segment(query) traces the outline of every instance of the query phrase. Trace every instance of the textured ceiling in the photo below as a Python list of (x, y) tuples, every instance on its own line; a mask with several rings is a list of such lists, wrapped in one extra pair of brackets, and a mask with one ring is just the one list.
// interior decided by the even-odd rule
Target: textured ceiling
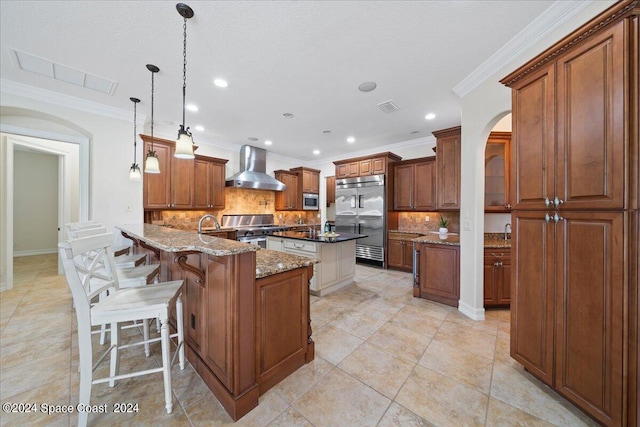
[[(266, 138), (274, 142), (267, 150), (302, 160), (316, 160), (311, 150), (318, 149), (323, 159), (432, 135), (431, 131), (460, 124), (460, 102), (452, 89), (554, 2), (540, 1), (196, 1), (188, 2), (196, 14), (188, 23), (187, 103), (199, 105), (198, 112), (187, 112), (187, 126), (205, 126), (204, 132), (193, 131), (197, 144), (250, 144), (260, 146)], [(155, 79), (155, 134), (172, 139), (182, 118), (182, 18), (171, 1), (0, 1), (0, 74), (3, 78), (131, 112), (131, 95), (142, 99), (137, 111), (150, 115), (150, 74), (145, 65), (150, 62), (161, 68)], [(110, 95), (19, 69), (10, 49), (17, 49), (117, 83)], [(383, 113), (375, 105), (391, 99), (401, 108), (394, 113)], [(367, 81), (377, 82), (377, 89), (366, 94), (358, 91), (358, 84)], [(212, 83), (217, 76), (229, 81), (228, 89), (215, 88)], [(430, 111), (438, 117), (429, 122), (423, 118)], [(354, 144), (345, 143), (348, 135), (357, 138)], [(296, 115), (291, 120), (281, 117), (286, 112)], [(249, 143), (249, 137), (260, 139)]]

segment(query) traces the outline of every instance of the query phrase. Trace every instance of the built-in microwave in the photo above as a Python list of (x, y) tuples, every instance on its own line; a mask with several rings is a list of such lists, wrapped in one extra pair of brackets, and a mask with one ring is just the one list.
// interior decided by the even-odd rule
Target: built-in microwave
[(319, 198), (318, 194), (303, 193), (303, 210), (318, 210), (319, 208)]

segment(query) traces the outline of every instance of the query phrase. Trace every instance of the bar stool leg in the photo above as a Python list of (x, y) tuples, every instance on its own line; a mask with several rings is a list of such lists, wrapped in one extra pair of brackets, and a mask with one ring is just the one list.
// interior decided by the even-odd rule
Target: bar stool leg
[(181, 370), (183, 370), (185, 365), (184, 346), (184, 342), (183, 321), (184, 323), (183, 314), (183, 308), (181, 294), (177, 296), (176, 307), (176, 314), (177, 320), (179, 355), (179, 365)]
[(171, 378), (170, 346), (170, 342), (168, 323), (168, 317), (161, 318), (161, 338), (162, 356), (163, 374), (164, 380), (165, 400), (167, 413), (172, 413), (172, 401)]
[[(110, 377), (113, 377), (119, 374), (119, 357), (120, 335), (120, 324), (116, 322), (112, 322), (110, 327), (111, 343), (112, 348), (110, 354)], [(115, 387), (115, 380), (111, 379), (109, 381), (109, 387)]]

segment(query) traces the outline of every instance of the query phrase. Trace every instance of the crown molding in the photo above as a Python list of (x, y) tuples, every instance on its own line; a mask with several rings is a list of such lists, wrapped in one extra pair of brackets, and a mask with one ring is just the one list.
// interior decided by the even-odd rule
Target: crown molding
[(590, 5), (596, 0), (557, 1), (541, 14), (486, 60), (477, 68), (453, 88), (453, 92), (461, 99), (479, 86), (501, 69), (508, 65), (513, 59), (543, 39), (562, 25), (573, 18)]
[[(0, 78), (0, 92), (22, 97), (46, 103), (69, 108), (98, 115), (125, 121), (131, 121), (132, 117), (132, 111), (108, 106), (91, 101), (85, 100), (56, 92), (28, 85), (3, 78)], [(138, 123), (144, 123), (146, 120), (146, 115), (138, 112)]]

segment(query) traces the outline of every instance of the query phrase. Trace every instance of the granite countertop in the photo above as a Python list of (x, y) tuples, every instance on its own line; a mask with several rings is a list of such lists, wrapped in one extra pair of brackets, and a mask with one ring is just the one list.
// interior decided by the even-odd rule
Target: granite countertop
[(169, 252), (198, 251), (216, 256), (226, 256), (250, 252), (259, 251), (260, 247), (248, 244), (198, 233), (193, 231), (184, 231), (157, 225), (145, 224), (128, 224), (116, 226), (116, 228), (133, 237), (142, 240), (150, 246)]
[(290, 231), (286, 231), (282, 232), (276, 232), (272, 235), (275, 237), (289, 238), (299, 240), (321, 243), (338, 243), (351, 240), (367, 237), (369, 236), (365, 235), (348, 233), (329, 234), (319, 233), (312, 237), (305, 231), (304, 232)]
[[(201, 228), (202, 232), (208, 232), (206, 233), (213, 232), (223, 232), (236, 231), (236, 229), (231, 227), (222, 227), (218, 229), (219, 228), (213, 227), (203, 227)], [(196, 230), (192, 230), (197, 233), (197, 228)]]
[(425, 232), (408, 231), (394, 230), (388, 230), (389, 234), (388, 238), (391, 240), (410, 240), (425, 235)]
[[(448, 233), (445, 235), (441, 235), (437, 233), (429, 233), (425, 235), (411, 240), (414, 242), (419, 243), (439, 244), (443, 245), (460, 246), (459, 234)], [(511, 248), (511, 239), (505, 240), (503, 233), (485, 233), (484, 238), (484, 248)]]
[(304, 257), (273, 250), (261, 249), (256, 252), (256, 279), (258, 279), (280, 273), (315, 264), (321, 262), (317, 259)]

